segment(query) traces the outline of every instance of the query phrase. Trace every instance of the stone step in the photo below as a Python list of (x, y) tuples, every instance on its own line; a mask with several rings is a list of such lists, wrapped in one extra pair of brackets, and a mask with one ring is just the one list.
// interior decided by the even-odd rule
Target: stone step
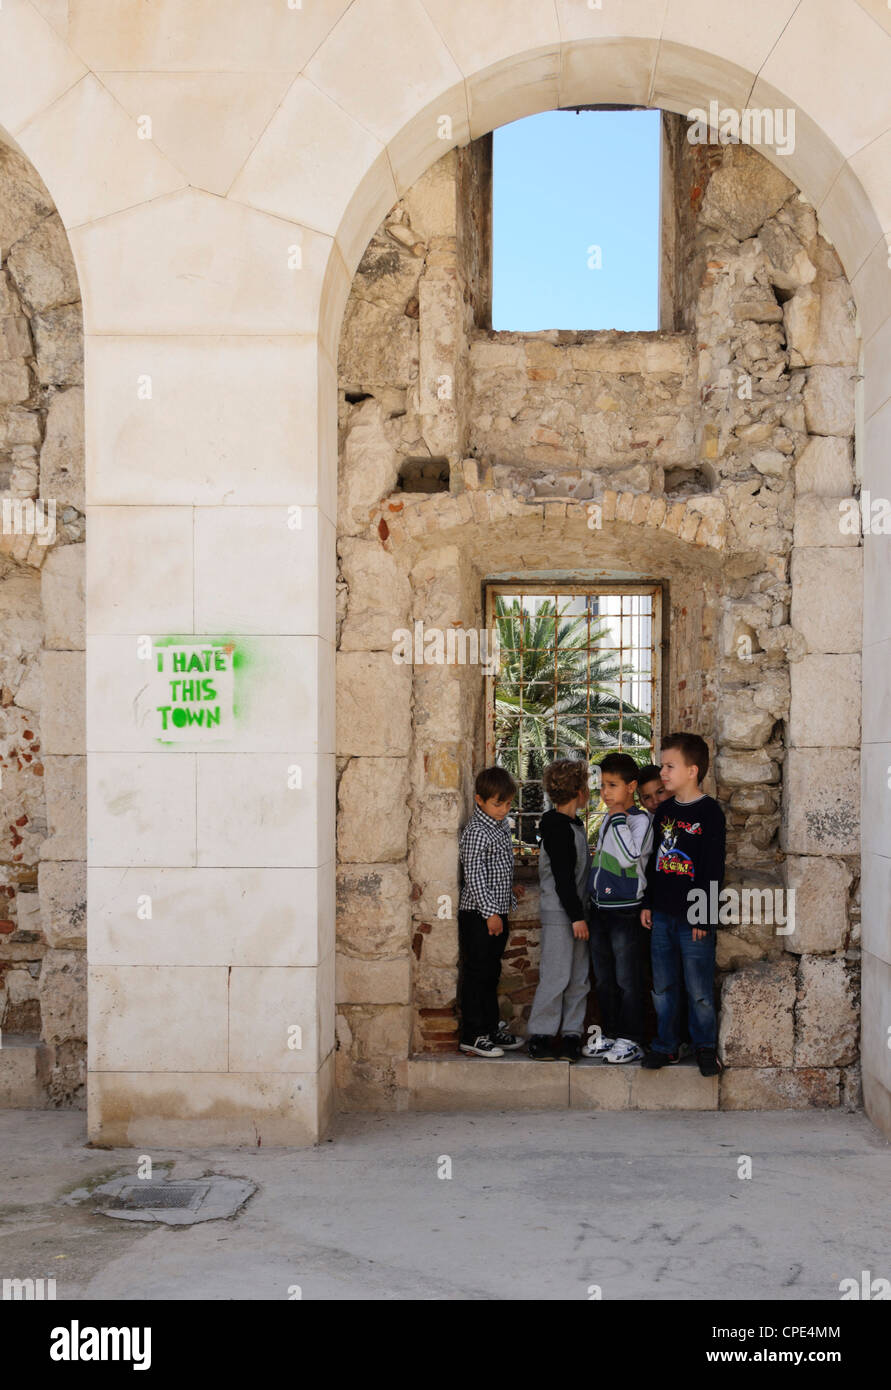
[(583, 1059), (573, 1064), (563, 1061), (536, 1061), (515, 1054), (499, 1059), (472, 1058), (448, 1054), (410, 1057), (399, 1069), (399, 1080), (408, 1094), (408, 1108), (422, 1111), (579, 1109), (602, 1110), (718, 1110), (719, 1101), (719, 1077), (703, 1078), (692, 1059), (656, 1072), (645, 1070), (638, 1064), (608, 1065), (598, 1059)]
[(0, 1039), (0, 1109), (46, 1108), (46, 1093), (40, 1077), (39, 1061), (42, 1046), (38, 1037), (34, 1035), (3, 1033)]

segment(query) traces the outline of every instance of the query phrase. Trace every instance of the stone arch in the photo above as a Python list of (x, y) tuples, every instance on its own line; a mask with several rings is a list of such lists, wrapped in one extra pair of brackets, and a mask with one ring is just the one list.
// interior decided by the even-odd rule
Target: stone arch
[[(813, 189), (824, 219), (820, 229), (839, 238), (839, 247), (855, 285), (859, 282), (861, 296), (868, 276), (876, 277), (877, 256), (884, 261), (885, 245), (879, 220), (858, 185), (855, 192), (847, 164), (815, 124), (807, 120), (805, 145), (797, 160), (788, 162), (766, 150), (762, 150), (774, 164), (799, 182), (804, 194)], [(447, 526), (459, 515), (467, 525), (473, 513), (467, 511), (468, 499), (439, 497), (412, 508), (403, 516), (403, 500), (387, 499), (375, 520), (381, 534), (392, 532), (394, 545), (399, 546), (405, 531), (418, 533), (421, 528), (430, 525), (424, 513), (436, 518), (434, 526)], [(666, 109), (685, 113), (695, 103), (682, 83), (684, 99), (672, 94), (667, 86), (660, 89), (658, 101), (650, 101)], [(858, 236), (853, 238), (840, 215), (837, 200), (843, 196), (853, 199), (859, 209)], [(717, 549), (723, 544), (723, 519), (711, 518), (706, 522), (700, 515), (695, 524), (704, 539), (710, 533), (710, 544)], [(627, 494), (622, 501), (627, 517), (642, 521), (648, 514), (648, 508), (640, 497)], [(371, 212), (367, 200), (361, 206), (366, 218), (360, 238), (377, 217), (387, 210), (387, 195), (381, 195)], [(540, 88), (537, 95), (529, 97), (528, 108), (509, 107), (509, 120), (543, 107)], [(694, 73), (701, 56), (690, 50), (674, 56), (680, 67)], [(574, 91), (574, 100), (616, 99), (613, 92), (602, 97), (595, 79), (584, 97)], [(735, 90), (756, 91), (754, 75), (749, 85), (739, 86), (740, 78), (738, 72), (734, 76)], [(685, 520), (688, 538), (692, 540), (696, 534), (689, 512)], [(875, 332), (875, 320), (871, 318), (862, 326), (865, 336)], [(510, 513), (516, 500), (504, 497), (504, 516)], [(714, 86), (722, 90), (713, 68), (708, 74)], [(873, 1055), (884, 1067), (884, 1059), (874, 1051)], [(886, 973), (881, 964), (877, 968), (879, 976)], [(826, 176), (827, 160), (833, 171)], [(524, 504), (518, 504), (517, 515), (522, 513)], [(605, 500), (605, 511), (614, 504)], [(570, 515), (574, 504), (570, 503), (567, 509)], [(700, 99), (707, 105), (704, 92)], [(778, 106), (782, 104), (775, 91)]]
[[(883, 495), (889, 486), (883, 446), (891, 421), (888, 270), (883, 236), (891, 229), (888, 116), (884, 104), (891, 18), (872, 0), (798, 5), (759, 0), (744, 13), (695, 4), (605, 6), (600, 12), (568, 0), (533, 0), (519, 8), (496, 0), (323, 1), (302, 14), (274, 5), (219, 26), (199, 5), (170, 23), (134, 21), (112, 0), (63, 6), (8, 0), (0, 65), (0, 121), (41, 172), (70, 234), (88, 310), (90, 506), (112, 545), (165, 542), (171, 577), (220, 578), (180, 521), (185, 506), (213, 506), (234, 545), (243, 507), (305, 505), (308, 541), (315, 519), (334, 517), (336, 341), (353, 270), (383, 212), (443, 152), (439, 116), (449, 115), (456, 144), (531, 112), (591, 100), (658, 105), (682, 113), (711, 99), (771, 107), (794, 103), (799, 116), (799, 147), (784, 168), (815, 205), (857, 293), (864, 347), (860, 435), (864, 485)], [(333, 945), (333, 921), (301, 922), (301, 948), (285, 958), (261, 941), (249, 966), (264, 966), (267, 1031), (255, 1050), (226, 1051), (235, 1026), (224, 981), (232, 960), (197, 943), (186, 959), (174, 941), (148, 956), (121, 907), (121, 950), (102, 965), (93, 983), (91, 1015), (95, 1068), (90, 1134), (111, 1143), (252, 1141), (262, 1124), (264, 1142), (304, 1142), (324, 1129), (331, 1098), (331, 1032), (282, 1067), (277, 1040), (290, 1009), (277, 994), (285, 965), (299, 974), (322, 1019), (333, 1016), (325, 964)], [(868, 1112), (891, 1133), (891, 1061), (882, 1026), (891, 992), (884, 777), (891, 727), (875, 701), (865, 708), (864, 738), (873, 745), (865, 789), (864, 904), (864, 1075)], [(263, 110), (243, 165), (227, 169), (225, 188), (176, 124), (137, 145), (133, 122), (178, 71), (215, 146), (215, 123), (231, 106), (233, 47)], [(96, 839), (90, 853), (100, 873), (143, 863), (107, 807), (140, 792), (143, 838), (162, 823), (169, 801), (130, 742), (91, 746)], [(197, 846), (194, 753), (165, 766), (186, 814), (159, 839), (150, 867), (173, 866), (201, 904), (208, 864), (242, 872), (245, 855), (215, 823)], [(312, 732), (298, 735), (320, 770), (310, 815), (317, 851), (300, 865), (302, 897), (330, 892), (333, 760), (326, 726), (333, 680), (321, 663)], [(135, 1004), (150, 997), (155, 1013), (183, 996), (187, 969), (205, 967), (203, 1046), (176, 1032), (175, 1063), (160, 1044), (128, 1046), (142, 1019)], [(93, 613), (92, 630), (103, 638), (141, 630), (147, 607), (169, 631), (181, 592), (129, 567), (116, 570), (118, 614)], [(867, 536), (866, 654), (869, 690), (882, 688), (891, 652), (882, 539)], [(303, 553), (303, 590), (319, 615), (307, 631), (331, 645), (325, 594), (333, 571), (329, 531), (320, 523)], [(126, 383), (148, 360), (188, 390), (158, 393), (155, 453), (146, 444)], [(189, 186), (193, 190), (173, 206), (162, 249), (137, 280), (120, 274), (124, 248), (152, 248), (160, 215), (114, 217)], [(287, 282), (269, 307), (280, 245), (273, 233), (305, 250), (299, 296)], [(212, 285), (194, 273), (208, 226), (190, 215), (197, 207), (215, 221), (218, 259)], [(253, 796), (262, 759), (239, 743), (229, 765)], [(110, 662), (101, 671), (118, 709), (132, 701), (133, 682)], [(217, 901), (234, 940), (240, 926), (233, 898)], [(100, 725), (109, 707), (97, 684), (88, 701)], [(209, 478), (202, 446), (215, 458), (239, 463)], [(253, 258), (241, 254), (254, 230), (271, 233)], [(246, 621), (248, 632), (265, 632), (256, 601)], [(279, 744), (294, 747), (294, 729), (282, 718)], [(181, 1012), (165, 1013), (165, 1038), (173, 1037)], [(126, 464), (115, 455), (122, 436), (132, 444)], [(253, 406), (264, 393), (274, 427)], [(270, 862), (252, 845), (250, 867)]]
[(6, 360), (2, 364), (2, 528), (0, 532), (0, 602), (3, 633), (0, 815), (7, 827), (0, 871), (4, 904), (0, 941), (0, 1023), (5, 1043), (0, 1055), (0, 1095), (5, 1105), (84, 1105), (86, 1070), (86, 842), (84, 768), (85, 527), (83, 419), (83, 320), (78, 278), (66, 233), (50, 196), (30, 162), (8, 143), (0, 143), (0, 291)]

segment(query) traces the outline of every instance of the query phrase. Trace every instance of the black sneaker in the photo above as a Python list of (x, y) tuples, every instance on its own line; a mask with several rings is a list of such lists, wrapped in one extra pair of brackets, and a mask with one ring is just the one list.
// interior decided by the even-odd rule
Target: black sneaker
[(718, 1059), (715, 1047), (696, 1048), (696, 1057), (701, 1074), (705, 1077), (718, 1075), (722, 1070), (722, 1065)]
[(531, 1035), (527, 1041), (527, 1049), (529, 1057), (535, 1060), (554, 1060), (554, 1055), (551, 1049), (549, 1037), (542, 1035)]
[(503, 1050), (493, 1042), (489, 1036), (481, 1035), (476, 1038), (473, 1043), (463, 1043), (459, 1045), (461, 1051), (470, 1055), (495, 1058), (504, 1056)]
[(497, 1030), (491, 1032), (489, 1036), (492, 1042), (498, 1047), (505, 1051), (519, 1049), (523, 1047), (525, 1039), (509, 1032), (504, 1021), (500, 1021)]
[(677, 1053), (668, 1054), (652, 1050), (645, 1055), (641, 1064), (642, 1068), (647, 1069), (660, 1069), (665, 1066), (677, 1064), (680, 1059)]
[(559, 1044), (554, 1050), (554, 1058), (573, 1062), (578, 1061), (581, 1055), (581, 1037), (576, 1034), (570, 1034), (562, 1037)]

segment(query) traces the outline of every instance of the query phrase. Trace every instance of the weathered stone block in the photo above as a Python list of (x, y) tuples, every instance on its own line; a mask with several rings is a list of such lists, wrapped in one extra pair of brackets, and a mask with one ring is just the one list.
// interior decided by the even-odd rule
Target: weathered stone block
[(41, 845), (41, 859), (59, 861), (86, 860), (86, 758), (81, 755), (59, 756), (47, 755), (43, 762), (49, 837)]
[(386, 1005), (381, 1007), (357, 1006), (345, 1008), (352, 1037), (350, 1051), (356, 1060), (362, 1062), (388, 1057), (404, 1058), (409, 1055), (412, 1023), (412, 1010), (406, 1006)]
[(721, 1110), (769, 1110), (822, 1108), (834, 1108), (840, 1104), (839, 1087), (840, 1073), (833, 1069), (811, 1069), (745, 1068), (734, 1067), (726, 1069), (721, 1077), (720, 1106)]
[(428, 962), (421, 961), (416, 964), (414, 974), (414, 1002), (418, 1008), (441, 1008), (453, 1006), (456, 1002), (457, 974), (454, 968), (434, 966)]
[(83, 949), (86, 945), (86, 906), (87, 888), (86, 865), (78, 862), (44, 862), (39, 865), (38, 878), (39, 902), (43, 932), (49, 945), (58, 949)]
[(716, 760), (716, 777), (719, 782), (730, 787), (754, 785), (761, 783), (775, 783), (779, 781), (779, 765), (764, 751), (760, 749), (752, 752), (738, 752), (730, 754), (719, 754)]
[(796, 498), (793, 537), (795, 547), (858, 547), (860, 538), (859, 534), (851, 529), (850, 524), (841, 525), (847, 513), (840, 510), (838, 499), (812, 495), (806, 495)]
[(337, 684), (337, 751), (340, 756), (393, 757), (408, 755), (411, 745), (411, 666), (395, 663), (390, 653), (338, 652), (336, 662)]
[(452, 834), (431, 834), (416, 842), (413, 847), (411, 861), (411, 873), (414, 881), (422, 890), (422, 902), (427, 911), (434, 910), (441, 895), (455, 896), (458, 886), (458, 846), (456, 837)]
[(40, 496), (47, 499), (55, 498), (57, 510), (68, 505), (84, 512), (84, 435), (83, 390), (74, 388), (53, 395), (47, 418), (45, 437), (40, 457)]
[(860, 747), (861, 656), (855, 652), (844, 655), (810, 654), (790, 667), (791, 705), (789, 723), (789, 743), (795, 747)]
[(862, 619), (862, 551), (831, 547), (798, 549), (793, 552), (791, 563), (792, 595), (790, 618), (791, 624), (804, 638), (811, 652), (824, 653), (856, 652), (860, 650)]
[(774, 715), (755, 706), (750, 691), (726, 693), (723, 697), (718, 712), (719, 739), (722, 747), (734, 749), (749, 749), (762, 747), (769, 741), (776, 719)]
[(854, 324), (855, 307), (850, 286), (843, 278), (801, 287), (785, 305), (784, 315), (791, 366), (813, 365), (855, 366), (858, 358), (858, 342)]
[(784, 862), (784, 875), (787, 889), (794, 889), (794, 931), (781, 938), (784, 950), (797, 955), (842, 950), (846, 942), (848, 930), (847, 904), (852, 874), (843, 861), (827, 857), (789, 854)]
[(723, 162), (712, 176), (707, 188), (700, 214), (704, 225), (728, 232), (740, 242), (753, 236), (767, 219), (772, 217), (795, 192), (794, 184), (778, 169), (752, 148), (744, 144), (727, 145)]
[(372, 398), (362, 402), (351, 414), (348, 432), (342, 452), (338, 481), (338, 529), (343, 534), (357, 534), (368, 526), (372, 508), (395, 487), (398, 477), (398, 458), (392, 443), (386, 432), (380, 403)]
[(13, 246), (8, 254), (7, 265), (24, 300), (33, 311), (40, 312), (62, 305), (67, 305), (79, 300), (79, 289), (76, 271), (64, 227), (57, 213), (53, 213)]
[(42, 1038), (46, 1043), (57, 1044), (74, 1039), (87, 1039), (86, 984), (86, 957), (83, 951), (49, 950), (44, 958), (40, 979)]
[(342, 651), (394, 651), (394, 630), (409, 627), (411, 595), (408, 579), (393, 555), (384, 550), (379, 542), (345, 538), (339, 544), (341, 570), (348, 586), (347, 609), (339, 644)]
[(850, 496), (854, 485), (850, 439), (831, 436), (811, 436), (795, 465), (795, 485), (797, 495), (810, 494), (836, 499)]
[(852, 370), (847, 367), (815, 366), (810, 368), (803, 395), (806, 425), (809, 433), (814, 435), (851, 436), (854, 430), (854, 395)]
[(454, 969), (458, 962), (459, 954), (459, 945), (457, 921), (434, 919), (430, 924), (430, 931), (421, 935), (421, 958), (427, 965)]
[(860, 789), (859, 756), (856, 750), (838, 749), (822, 749), (818, 757), (813, 751), (791, 748), (787, 754), (782, 845), (787, 853), (803, 855), (845, 855), (858, 853), (860, 845)]
[(795, 1050), (794, 1057), (796, 1067), (842, 1066), (856, 1061), (859, 1027), (855, 996), (856, 982), (852, 977), (851, 969), (844, 957), (821, 957), (803, 956), (800, 961)]
[(358, 757), (351, 759), (341, 777), (338, 792), (337, 842), (339, 859), (345, 863), (364, 864), (394, 862), (404, 859), (407, 852), (410, 811), (407, 803), (410, 792), (407, 759)]
[(83, 386), (83, 322), (80, 302), (35, 314), (32, 320), (32, 331), (35, 347), (37, 374), (41, 384), (67, 387)]
[(43, 651), (41, 664), (42, 670), (43, 696), (41, 716), (44, 751), (48, 754), (80, 754), (85, 752), (85, 661), (83, 652)]
[(411, 963), (408, 957), (391, 960), (369, 960), (337, 953), (336, 958), (336, 1002), (340, 1004), (407, 1005), (411, 1000)]
[(722, 1058), (727, 1066), (757, 1067), (792, 1066), (794, 1054), (794, 1014), (796, 999), (796, 967), (793, 961), (782, 960), (775, 962), (757, 962), (726, 978), (723, 986), (720, 1019), (719, 1044)]
[(64, 545), (51, 548), (41, 570), (41, 595), (45, 624), (45, 647), (53, 649), (70, 651), (83, 650), (85, 645), (85, 618), (84, 575), (85, 545)]
[(343, 866), (337, 870), (337, 946), (342, 952), (370, 959), (382, 959), (409, 955), (411, 937), (410, 882), (405, 864), (383, 864), (357, 867)]

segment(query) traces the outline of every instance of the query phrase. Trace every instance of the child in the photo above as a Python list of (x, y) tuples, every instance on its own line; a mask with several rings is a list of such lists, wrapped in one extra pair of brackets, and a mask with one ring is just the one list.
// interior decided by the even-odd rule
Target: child
[(670, 796), (662, 781), (660, 768), (654, 765), (647, 765), (640, 768), (638, 774), (638, 797), (644, 809), (652, 815), (660, 804)]
[(643, 969), (640, 912), (645, 883), (645, 868), (652, 845), (652, 822), (649, 813), (633, 804), (638, 782), (638, 768), (632, 757), (624, 753), (611, 753), (602, 759), (600, 794), (608, 810), (599, 831), (591, 875), (590, 949), (601, 1019), (601, 1036), (585, 1049), (586, 1055), (600, 1056), (610, 1064), (634, 1062), (643, 1058)]
[[(569, 759), (551, 763), (543, 773), (544, 789), (553, 806), (541, 818), (539, 826), (540, 851), (539, 870), (541, 893), (541, 973), (528, 1024), (528, 1056), (538, 1061), (549, 1058), (575, 1061), (581, 1056), (581, 1036), (588, 990), (588, 929), (584, 914), (591, 859), (585, 827), (576, 812), (588, 801), (588, 763)], [(551, 1049), (548, 1039), (561, 1032), (562, 1041)]]
[[(672, 795), (666, 789), (662, 781), (660, 768), (654, 765), (648, 765), (640, 768), (638, 775), (638, 798), (647, 811), (654, 814), (660, 804)], [(690, 1040), (687, 1009), (686, 993), (682, 981), (679, 987), (678, 1023), (679, 1053), (681, 1059), (690, 1054), (693, 1050)], [(641, 932), (646, 939), (643, 948), (644, 983), (646, 991), (652, 994), (653, 985), (649, 933), (645, 932), (641, 923)]]
[(716, 1017), (714, 1005), (715, 923), (702, 924), (701, 912), (691, 913), (690, 908), (703, 900), (701, 892), (691, 901), (691, 890), (704, 890), (706, 903), (711, 902), (710, 883), (719, 890), (725, 867), (725, 819), (718, 802), (699, 789), (710, 765), (706, 741), (693, 733), (674, 733), (662, 742), (662, 782), (671, 795), (655, 812), (653, 847), (647, 870), (641, 923), (652, 932), (651, 947), (658, 1034), (642, 1065), (651, 1070), (679, 1061), (677, 1018), (680, 984), (685, 981), (688, 1000), (690, 1031), (701, 1073), (705, 1076), (717, 1075), (722, 1068), (716, 1056)]
[(475, 782), (475, 809), (460, 838), (459, 855), (463, 876), (458, 915), (460, 964), (458, 996), (461, 1027), (460, 1050), (471, 1055), (495, 1058), (522, 1046), (522, 1040), (509, 1033), (499, 1021), (497, 991), (501, 970), (501, 961), (508, 935), (508, 914), (517, 904), (512, 889), (514, 861), (511, 829), (507, 817), (517, 787), (513, 779), (503, 768), (489, 767), (479, 773)]

